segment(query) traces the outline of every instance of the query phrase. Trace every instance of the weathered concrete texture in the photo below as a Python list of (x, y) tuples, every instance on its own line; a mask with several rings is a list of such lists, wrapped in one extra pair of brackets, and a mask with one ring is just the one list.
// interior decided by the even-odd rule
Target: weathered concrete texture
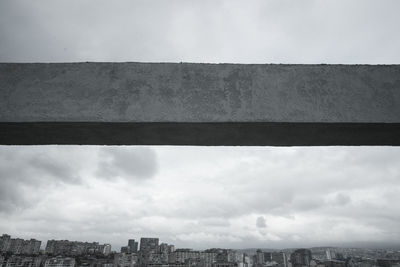
[(95, 63), (27, 64), (1, 63), (0, 68), (0, 144), (64, 144), (149, 145), (291, 145), (400, 145), (400, 65), (269, 65), (150, 63)]
[(373, 66), (369, 65), (251, 65), (229, 64), (131, 63), (67, 63), (65, 64), (0, 64), (0, 122), (83, 122), (87, 121), (96, 122), (236, 122), (350, 122), (400, 123), (400, 65)]

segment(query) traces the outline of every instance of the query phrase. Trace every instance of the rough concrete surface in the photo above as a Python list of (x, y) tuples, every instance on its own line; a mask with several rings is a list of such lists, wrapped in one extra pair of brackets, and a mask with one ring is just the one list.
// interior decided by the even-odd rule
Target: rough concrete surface
[(84, 121), (107, 122), (354, 122), (376, 122), (395, 123), (400, 122), (400, 65), (373, 66), (369, 65), (267, 65), (163, 63), (66, 63), (64, 64), (0, 64), (0, 121), (5, 122)]
[[(47, 143), (61, 143), (68, 138), (55, 128), (66, 130), (66, 125), (75, 129), (87, 129), (66, 142), (80, 144), (91, 143), (102, 144), (174, 144), (226, 145), (329, 145), (333, 144), (354, 145), (398, 145), (400, 114), (400, 65), (320, 65), (238, 64), (155, 63), (0, 63), (0, 144), (7, 144), (43, 144), (42, 140), (54, 140)], [(109, 136), (112, 128), (126, 131), (119, 136), (126, 136), (118, 141)], [(31, 129), (37, 136), (28, 136)], [(229, 136), (231, 141), (222, 141)], [(144, 137), (153, 136), (152, 140)], [(57, 135), (50, 139), (51, 134)]]

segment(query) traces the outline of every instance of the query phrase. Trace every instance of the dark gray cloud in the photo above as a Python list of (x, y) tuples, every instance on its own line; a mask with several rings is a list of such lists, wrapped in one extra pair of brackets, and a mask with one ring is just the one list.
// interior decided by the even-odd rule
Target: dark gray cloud
[(81, 183), (81, 178), (79, 174), (79, 169), (65, 161), (57, 154), (44, 148), (43, 150), (38, 147), (32, 149), (28, 149), (24, 147), (11, 147), (1, 146), (0, 151), (0, 212), (9, 212), (33, 205), (40, 199), (40, 193), (44, 187), (47, 188), (61, 183), (70, 184), (77, 184)]
[(262, 216), (261, 216), (257, 218), (256, 222), (256, 226), (259, 228), (266, 228), (267, 226), (265, 218)]
[(351, 202), (351, 199), (347, 194), (339, 193), (335, 196), (335, 204), (340, 205), (342, 206), (347, 204)]
[(151, 148), (145, 147), (103, 147), (100, 152), (101, 160), (99, 163), (98, 169), (96, 173), (98, 177), (102, 177), (111, 180), (118, 178), (123, 178), (128, 180), (132, 179), (137, 180), (143, 180), (151, 178), (157, 173), (158, 165), (155, 152)]
[[(28, 161), (26, 165), (22, 164), (25, 166), (28, 165), (28, 169), (33, 169), (46, 176), (50, 177), (54, 180), (61, 181), (67, 183), (71, 183), (73, 184), (81, 182), (81, 178), (77, 172), (76, 166), (73, 166), (67, 163), (62, 161), (55, 155), (47, 155), (38, 153), (38, 154), (32, 156), (31, 158), (27, 158)], [(28, 178), (31, 180), (31, 177)]]
[(20, 189), (19, 186), (16, 181), (14, 182), (10, 179), (4, 178), (0, 173), (0, 213), (5, 212), (10, 212), (18, 209), (21, 207), (25, 207), (30, 205), (30, 201), (24, 196), (23, 190)]

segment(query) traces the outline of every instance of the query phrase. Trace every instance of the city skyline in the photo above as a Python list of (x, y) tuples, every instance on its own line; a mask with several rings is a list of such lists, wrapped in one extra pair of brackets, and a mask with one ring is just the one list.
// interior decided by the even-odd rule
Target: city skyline
[[(166, 250), (171, 251), (205, 251), (219, 249), (226, 250), (243, 251), (260, 250), (269, 252), (276, 251), (290, 251), (308, 249), (325, 249), (327, 259), (330, 260), (334, 258), (336, 250), (349, 249), (383, 250), (388, 249), (400, 250), (400, 245), (390, 246), (385, 247), (379, 246), (359, 246), (361, 247), (353, 246), (324, 246), (302, 247), (269, 248), (257, 247), (240, 248), (218, 247), (208, 247), (200, 249), (196, 249), (189, 247), (177, 247), (173, 244), (165, 243), (157, 237), (140, 237), (136, 239), (129, 239), (125, 240), (125, 246), (118, 247), (114, 248), (108, 243), (101, 244), (97, 241), (79, 240), (55, 239), (51, 239), (44, 241), (31, 238), (30, 240), (22, 238), (19, 236), (12, 236), (5, 233), (0, 234), (0, 252), (5, 250), (7, 246), (3, 243), (5, 238), (16, 244), (8, 244), (10, 250), (13, 254), (32, 255), (42, 253), (57, 255), (62, 255), (70, 252), (64, 252), (54, 253), (55, 242), (65, 246), (66, 244), (73, 244), (79, 246), (86, 246), (94, 251), (91, 253), (100, 253), (106, 255), (113, 253), (127, 253), (125, 254), (137, 253), (141, 251), (162, 251), (164, 245)], [(148, 248), (147, 242), (149, 242), (153, 244)], [(88, 252), (83, 251), (79, 253), (84, 254)], [(70, 249), (72, 248), (67, 245), (66, 248)]]
[(0, 266), (11, 267), (398, 267), (400, 263), (400, 250), (392, 249), (373, 249), (328, 247), (298, 248), (277, 250), (265, 249), (247, 249), (235, 250), (224, 248), (211, 248), (203, 250), (194, 250), (190, 248), (176, 248), (174, 244), (163, 243), (159, 238), (140, 237), (140, 247), (135, 239), (129, 239), (126, 247), (121, 247), (120, 252), (111, 250), (110, 244), (101, 244), (97, 242), (58, 240), (48, 240), (44, 250), (39, 250), (41, 241), (35, 239), (25, 240), (4, 234), (0, 238)]

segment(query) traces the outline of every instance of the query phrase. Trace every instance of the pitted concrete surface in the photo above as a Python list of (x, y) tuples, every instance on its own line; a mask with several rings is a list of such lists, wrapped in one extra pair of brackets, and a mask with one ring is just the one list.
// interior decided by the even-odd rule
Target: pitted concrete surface
[(0, 122), (175, 122), (209, 123), (232, 122), (257, 123), (261, 122), (326, 123), (400, 123), (400, 65), (289, 65), (259, 64), (253, 65), (229, 64), (161, 63), (45, 63), (32, 64), (0, 63)]

